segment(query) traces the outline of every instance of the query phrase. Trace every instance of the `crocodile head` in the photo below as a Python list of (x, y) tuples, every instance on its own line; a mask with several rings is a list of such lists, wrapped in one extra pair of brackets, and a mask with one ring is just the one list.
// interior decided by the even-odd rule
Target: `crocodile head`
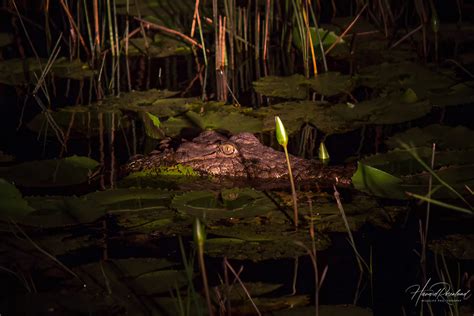
[[(162, 166), (172, 166), (178, 164), (189, 167), (200, 174), (205, 175), (229, 177), (236, 177), (250, 179), (273, 179), (288, 178), (288, 171), (285, 154), (270, 147), (264, 146), (252, 133), (240, 133), (229, 138), (214, 131), (205, 131), (191, 141), (184, 142), (175, 151), (169, 150), (162, 152), (154, 152), (148, 155), (133, 158), (125, 167), (126, 172), (157, 169)], [(338, 170), (333, 167), (324, 167), (321, 163), (296, 157), (290, 155), (290, 162), (295, 180), (320, 180), (324, 181), (328, 178), (340, 177), (339, 181), (345, 179), (345, 173), (341, 166)]]

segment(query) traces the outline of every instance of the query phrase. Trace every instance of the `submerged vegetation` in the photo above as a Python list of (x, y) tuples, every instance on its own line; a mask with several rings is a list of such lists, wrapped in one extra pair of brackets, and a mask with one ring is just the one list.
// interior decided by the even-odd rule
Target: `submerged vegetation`
[[(2, 3), (0, 30), (0, 87), (4, 101), (0, 124), (4, 128), (0, 145), (0, 314), (127, 315), (472, 315), (474, 308), (473, 295), (474, 132), (472, 123), (474, 98), (474, 8), (464, 1), (272, 0), (206, 0), (186, 1), (150, 0), (34, 1), (10, 0)], [(292, 179), (292, 169), (299, 160), (290, 154), (305, 157), (329, 175), (330, 183)], [(260, 166), (272, 159), (274, 175), (253, 182), (249, 173), (244, 179), (220, 176), (228, 166)], [(226, 136), (252, 132), (268, 147), (248, 161), (242, 150), (255, 149), (249, 142), (234, 143)], [(159, 157), (146, 169), (125, 174), (122, 167), (145, 157)], [(183, 155), (195, 164), (210, 164), (207, 169), (176, 161), (177, 152), (192, 148)], [(285, 162), (268, 154), (284, 146)], [(436, 298), (416, 289), (425, 287), (437, 292)], [(348, 185), (341, 182), (349, 171), (352, 176)]]

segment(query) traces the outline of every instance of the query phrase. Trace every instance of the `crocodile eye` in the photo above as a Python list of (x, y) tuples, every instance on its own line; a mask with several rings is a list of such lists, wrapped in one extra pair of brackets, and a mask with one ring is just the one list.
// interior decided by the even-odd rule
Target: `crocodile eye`
[(234, 153), (236, 150), (236, 149), (232, 144), (226, 143), (227, 144), (222, 144), (221, 147), (222, 152), (226, 155), (230, 155)]

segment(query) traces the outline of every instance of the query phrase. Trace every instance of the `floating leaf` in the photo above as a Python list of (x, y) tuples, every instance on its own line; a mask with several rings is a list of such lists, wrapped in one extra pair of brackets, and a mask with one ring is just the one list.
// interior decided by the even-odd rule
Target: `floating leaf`
[(433, 90), (428, 93), (428, 98), (433, 106), (439, 107), (454, 106), (469, 104), (474, 103), (474, 81), (470, 81), (468, 82), (460, 83), (441, 89)]
[(10, 45), (13, 41), (13, 35), (8, 33), (1, 32), (0, 35), (0, 47), (4, 47)]
[(90, 158), (77, 156), (73, 156), (61, 159), (27, 162), (0, 169), (0, 175), (9, 180), (14, 181), (17, 185), (27, 187), (51, 187), (75, 185), (88, 181), (93, 171), (99, 166), (98, 162)]
[(155, 139), (161, 139), (165, 136), (163, 132), (160, 127), (161, 123), (158, 117), (148, 112), (145, 112), (142, 116), (143, 122), (145, 127), (145, 131), (148, 137)]
[(337, 72), (327, 72), (316, 75), (314, 78), (309, 79), (307, 82), (311, 87), (314, 90), (319, 94), (330, 97), (339, 94), (350, 91), (352, 87), (352, 82), (351, 77), (346, 75), (342, 75)]
[(269, 211), (275, 208), (274, 204), (261, 192), (248, 188), (241, 188), (243, 189), (223, 190), (220, 197), (213, 192), (209, 191), (193, 191), (175, 197), (172, 202), (172, 207), (183, 213), (202, 218), (206, 217), (212, 219), (227, 218), (234, 217), (232, 218), (252, 217)]
[(457, 260), (470, 261), (474, 260), (474, 234), (469, 234), (465, 235), (459, 234), (454, 234), (450, 235), (446, 235), (443, 239), (430, 241), (429, 248), (433, 251), (438, 255), (443, 256), (449, 255)]
[(79, 197), (46, 196), (48, 197), (28, 197), (27, 200), (30, 205), (36, 210), (30, 213), (21, 220), (21, 223), (32, 226), (45, 228), (60, 227), (82, 224), (93, 222), (107, 214), (104, 208), (93, 201), (89, 201)]
[(186, 112), (186, 117), (195, 124), (195, 125), (204, 130), (210, 129), (214, 130), (219, 129), (228, 131), (233, 134), (237, 134), (241, 132), (247, 132), (254, 133), (261, 132), (262, 126), (261, 120), (255, 118), (238, 112), (232, 109), (227, 108), (220, 111), (208, 111), (203, 114), (199, 114), (192, 111)]
[[(331, 316), (335, 315), (340, 316), (374, 316), (373, 311), (369, 309), (353, 305), (319, 305), (319, 314), (322, 316)], [(278, 311), (273, 312), (272, 315), (277, 316), (310, 316), (314, 315), (315, 306), (309, 306), (307, 307), (289, 308), (284, 310)]]
[(296, 74), (288, 77), (268, 76), (260, 78), (258, 81), (253, 82), (253, 84), (255, 91), (269, 97), (278, 97), (288, 99), (303, 99), (307, 98), (308, 94), (308, 85), (307, 80), (303, 75)]
[[(437, 151), (449, 149), (465, 149), (474, 147), (474, 131), (466, 127), (462, 126), (450, 127), (452, 126), (445, 126), (437, 124), (433, 124), (422, 128), (417, 127), (409, 129), (401, 133), (399, 133), (389, 138), (384, 142), (391, 148), (400, 148), (401, 143), (411, 144), (416, 147), (430, 147), (435, 142)], [(435, 160), (439, 160), (437, 156)]]
[(337, 72), (329, 72), (325, 73), (319, 74), (313, 78), (307, 79), (301, 75), (295, 75), (284, 77), (269, 76), (261, 78), (253, 83), (256, 91), (266, 96), (283, 98), (288, 99), (306, 99), (308, 95), (308, 88), (310, 87), (318, 93), (325, 96), (333, 96), (351, 90), (352, 82), (350, 76), (342, 75)]
[(400, 186), (402, 180), (387, 173), (359, 162), (357, 171), (352, 178), (352, 182), (355, 188), (359, 190), (373, 194), (380, 197), (385, 197), (399, 199), (405, 198), (404, 192)]
[(22, 196), (19, 190), (13, 185), (3, 179), (0, 178), (0, 219), (4, 220), (10, 218), (17, 219), (15, 218), (20, 218), (30, 213), (34, 210)]
[(76, 106), (62, 108), (55, 112), (53, 111), (42, 112), (35, 116), (27, 125), (29, 129), (37, 133), (46, 133), (50, 137), (58, 137), (48, 121), (47, 115), (52, 117), (57, 126), (65, 133), (69, 130), (69, 138), (73, 139), (80, 138), (89, 138), (102, 133), (107, 133), (111, 131), (112, 127), (116, 128), (122, 125), (127, 126), (120, 111), (116, 109)]
[(125, 189), (117, 189), (101, 191), (90, 193), (84, 196), (84, 199), (93, 201), (101, 206), (105, 206), (108, 210), (125, 209), (135, 210), (134, 209), (147, 207), (151, 205), (158, 207), (168, 205), (171, 199), (171, 193), (168, 191), (158, 189), (142, 188), (129, 188)]
[[(326, 30), (320, 27), (316, 31), (316, 27), (309, 27), (311, 38), (315, 51), (319, 56), (320, 52), (320, 42), (317, 35), (319, 35), (324, 48), (327, 48), (333, 44), (339, 37), (336, 33), (332, 31)], [(293, 42), (297, 48), (301, 51), (302, 49), (301, 37), (296, 26), (293, 29)], [(342, 44), (346, 42), (341, 38), (340, 38), (338, 44)]]
[(416, 94), (418, 100), (422, 100), (429, 96), (430, 93), (439, 89), (446, 89), (457, 83), (454, 80), (443, 74), (434, 71), (418, 63), (406, 62), (396, 63), (385, 63), (371, 66), (360, 69), (359, 74), (359, 80), (361, 84), (375, 89), (398, 93), (401, 89), (405, 90), (409, 88)]

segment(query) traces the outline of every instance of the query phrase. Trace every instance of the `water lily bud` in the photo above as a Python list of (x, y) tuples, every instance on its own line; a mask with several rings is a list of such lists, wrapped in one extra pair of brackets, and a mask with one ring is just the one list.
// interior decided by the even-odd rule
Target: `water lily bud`
[(199, 248), (203, 247), (205, 242), (206, 238), (205, 226), (202, 225), (200, 220), (196, 216), (193, 226), (193, 235), (195, 243), (197, 244)]
[(324, 163), (325, 163), (329, 162), (330, 156), (324, 143), (325, 142), (321, 142), (319, 147), (319, 151), (318, 155), (320, 160)]
[(288, 143), (288, 136), (286, 132), (285, 128), (281, 120), (278, 116), (275, 116), (276, 130), (276, 134), (277, 140), (280, 145), (284, 147), (286, 147)]

